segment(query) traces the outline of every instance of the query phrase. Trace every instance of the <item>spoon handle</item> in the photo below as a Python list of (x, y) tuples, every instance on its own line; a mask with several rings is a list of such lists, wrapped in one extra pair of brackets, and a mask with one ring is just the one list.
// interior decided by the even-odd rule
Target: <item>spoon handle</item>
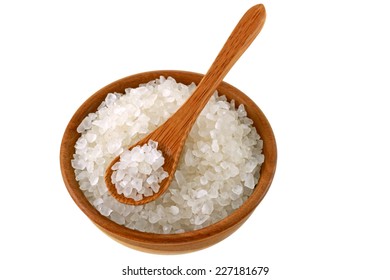
[(149, 139), (153, 139), (161, 144), (165, 153), (164, 157), (172, 159), (173, 163), (177, 161), (186, 138), (194, 123), (216, 89), (231, 68), (254, 40), (261, 30), (264, 24), (266, 16), (265, 8), (262, 4), (258, 4), (249, 9), (243, 16), (234, 29), (213, 63), (193, 93), (181, 107), (179, 108), (175, 114), (153, 132), (144, 138), (145, 142)]
[[(264, 24), (266, 16), (265, 8), (262, 4), (258, 4), (249, 9), (243, 16), (234, 29), (208, 71), (198, 85), (195, 91), (177, 112), (181, 111), (183, 130), (187, 127), (191, 128), (197, 117), (205, 106), (216, 89), (228, 72), (249, 46), (254, 40), (260, 32)], [(180, 127), (180, 122), (176, 124)]]

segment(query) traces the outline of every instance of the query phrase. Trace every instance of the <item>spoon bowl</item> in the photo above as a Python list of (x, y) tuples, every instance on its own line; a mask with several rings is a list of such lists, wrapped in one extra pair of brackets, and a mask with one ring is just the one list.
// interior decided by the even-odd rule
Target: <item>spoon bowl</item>
[(186, 102), (164, 123), (148, 135), (130, 147), (129, 150), (136, 146), (142, 146), (150, 140), (158, 142), (158, 146), (165, 160), (163, 168), (168, 173), (168, 177), (161, 182), (159, 190), (150, 196), (144, 196), (139, 200), (135, 200), (117, 192), (115, 185), (112, 183), (113, 165), (121, 159), (119, 155), (108, 165), (105, 175), (105, 183), (111, 195), (122, 203), (134, 205), (139, 205), (148, 203), (160, 197), (168, 188), (172, 180), (186, 139), (196, 119), (220, 83), (232, 67), (254, 40), (260, 32), (264, 24), (266, 16), (265, 8), (262, 4), (258, 4), (249, 9), (243, 16), (234, 29), (223, 47), (208, 71), (202, 79), (194, 92)]

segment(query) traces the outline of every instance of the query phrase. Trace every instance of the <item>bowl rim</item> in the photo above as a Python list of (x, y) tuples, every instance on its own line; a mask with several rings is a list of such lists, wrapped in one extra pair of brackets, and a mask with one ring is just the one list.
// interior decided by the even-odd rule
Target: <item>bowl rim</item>
[[(73, 200), (89, 219), (100, 227), (113, 234), (118, 237), (133, 241), (139, 244), (169, 244), (176, 245), (183, 244), (197, 240), (203, 240), (210, 239), (215, 234), (222, 234), (232, 228), (237, 226), (242, 220), (247, 218), (259, 204), (266, 194), (272, 182), (276, 170), (277, 152), (275, 137), (272, 129), (266, 117), (262, 111), (250, 98), (238, 89), (226, 82), (222, 82), (217, 90), (223, 94), (227, 92), (232, 92), (239, 93), (241, 99), (245, 99), (245, 107), (251, 106), (255, 108), (261, 119), (261, 123), (262, 131), (266, 131), (266, 134), (262, 133), (261, 138), (263, 141), (263, 151), (271, 149), (272, 153), (268, 154), (261, 168), (261, 173), (259, 181), (256, 185), (253, 192), (242, 205), (220, 221), (200, 229), (195, 230), (182, 233), (166, 234), (143, 232), (125, 227), (116, 223), (108, 218), (100, 214), (97, 210), (87, 199), (84, 194), (80, 189), (78, 183), (75, 179), (74, 171), (70, 161), (72, 158), (75, 150), (74, 145), (80, 134), (76, 130), (79, 123), (88, 113), (96, 111), (96, 106), (90, 105), (98, 100), (103, 101), (102, 97), (113, 91), (112, 89), (119, 87), (128, 88), (129, 81), (136, 84), (141, 80), (145, 83), (161, 76), (172, 77), (179, 82), (186, 83), (182, 80), (194, 81), (197, 84), (204, 75), (199, 73), (179, 70), (156, 70), (154, 71), (142, 72), (119, 79), (105, 86), (86, 99), (73, 115), (64, 132), (60, 149), (60, 166), (63, 180), (68, 191)], [(236, 95), (235, 96), (236, 106), (238, 106)], [(76, 131), (76, 136), (70, 137)]]

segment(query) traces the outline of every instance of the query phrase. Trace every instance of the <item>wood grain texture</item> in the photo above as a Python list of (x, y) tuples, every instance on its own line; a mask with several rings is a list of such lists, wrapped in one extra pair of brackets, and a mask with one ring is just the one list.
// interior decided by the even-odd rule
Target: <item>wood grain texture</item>
[(276, 168), (277, 156), (277, 151), (275, 139), (272, 129), (266, 117), (256, 104), (241, 91), (225, 82), (221, 83), (217, 89), (221, 95), (225, 95), (229, 100), (234, 99), (237, 105), (244, 104), (249, 117), (253, 120), (257, 131), (263, 140), (263, 152), (265, 160), (261, 168), (261, 176), (251, 196), (244, 202), (242, 206), (223, 220), (202, 229), (178, 234), (162, 234), (146, 233), (132, 230), (118, 224), (103, 216), (89, 203), (75, 178), (74, 170), (71, 165), (71, 160), (75, 151), (75, 144), (80, 135), (76, 130), (80, 123), (90, 112), (94, 112), (109, 92), (124, 92), (125, 88), (132, 87), (137, 87), (141, 84), (158, 78), (162, 76), (171, 76), (178, 82), (189, 84), (194, 81), (198, 85), (204, 75), (190, 72), (170, 70), (159, 70), (132, 75), (111, 83), (98, 91), (85, 101), (72, 117), (65, 130), (60, 148), (60, 163), (63, 179), (67, 189), (73, 200), (89, 219), (108, 235), (114, 239), (130, 247), (150, 252), (171, 253), (180, 253), (197, 250), (210, 246), (224, 239), (240, 227), (255, 209), (266, 194), (272, 182)]
[(105, 175), (105, 181), (110, 194), (115, 198), (122, 203), (137, 205), (149, 203), (162, 195), (168, 188), (173, 178), (184, 144), (193, 125), (199, 115), (217, 87), (235, 63), (241, 56), (261, 31), (265, 21), (266, 15), (264, 6), (260, 4), (252, 7), (245, 13), (234, 29), (208, 71), (202, 79), (194, 92), (184, 104), (163, 124), (147, 136), (130, 147), (129, 150), (136, 146), (141, 146), (148, 143), (149, 139), (158, 142), (158, 148), (163, 154), (165, 161), (163, 168), (168, 173), (168, 177), (161, 182), (159, 191), (151, 196), (145, 197), (138, 201), (128, 198), (117, 192), (116, 188), (111, 179), (113, 173), (112, 166), (120, 160), (120, 156), (116, 157), (107, 167)]

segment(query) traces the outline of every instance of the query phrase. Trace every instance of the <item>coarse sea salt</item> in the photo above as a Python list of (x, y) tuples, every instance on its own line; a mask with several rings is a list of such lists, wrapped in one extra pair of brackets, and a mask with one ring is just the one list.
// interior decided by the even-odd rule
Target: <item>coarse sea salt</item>
[[(146, 204), (137, 206), (122, 204), (110, 195), (104, 181), (105, 170), (112, 159), (121, 154), (130, 146), (158, 127), (182, 105), (195, 89), (195, 84), (185, 85), (177, 82), (171, 78), (161, 77), (135, 88), (126, 89), (124, 93), (110, 93), (94, 113), (89, 113), (76, 130), (81, 134), (75, 145), (75, 153), (71, 162), (81, 189), (92, 205), (102, 214), (118, 224), (140, 231), (158, 233), (179, 233), (199, 229), (214, 223), (226, 217), (242, 205), (251, 194), (260, 176), (260, 169), (265, 157), (262, 153), (262, 141), (247, 114), (242, 104), (236, 106), (234, 100), (228, 101), (225, 96), (214, 94), (196, 121), (187, 139), (173, 180), (167, 191), (156, 200)], [(146, 151), (139, 151), (134, 155), (125, 155), (135, 160), (138, 164), (136, 173), (134, 166), (127, 166), (128, 160), (121, 161), (122, 166), (116, 169), (115, 178), (120, 186), (118, 191), (123, 193), (146, 192), (151, 193), (147, 189), (165, 176), (160, 159), (154, 162), (156, 155), (146, 155), (149, 148), (145, 147)], [(128, 180), (129, 186), (123, 183), (127, 173), (137, 174), (132, 180)], [(158, 169), (161, 176), (150, 176)], [(146, 175), (138, 179), (138, 173)], [(131, 191), (126, 188), (131, 187)]]
[(148, 143), (141, 146), (135, 146), (130, 150), (126, 150), (121, 153), (119, 161), (115, 163), (112, 167), (113, 172), (111, 177), (111, 181), (115, 186), (118, 194), (123, 194), (126, 198), (131, 198), (135, 201), (139, 201), (145, 197), (151, 196), (159, 191), (160, 187), (159, 183), (167, 177), (168, 177), (168, 173), (163, 168), (164, 158), (160, 150), (157, 149), (158, 143), (149, 139)]

